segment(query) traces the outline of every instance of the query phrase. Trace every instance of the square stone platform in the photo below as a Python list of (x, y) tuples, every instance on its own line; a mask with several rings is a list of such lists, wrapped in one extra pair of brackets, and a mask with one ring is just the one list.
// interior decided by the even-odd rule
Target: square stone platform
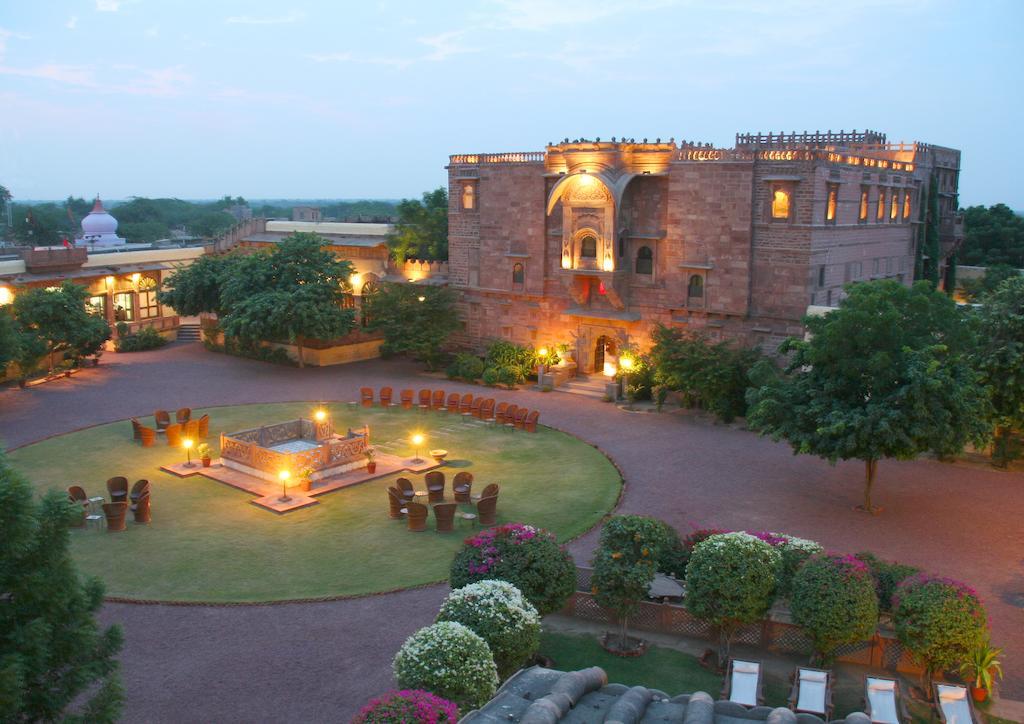
[(378, 452), (376, 459), (377, 466), (373, 474), (368, 473), (364, 467), (314, 482), (309, 491), (302, 490), (299, 484), (290, 485), (288, 491), (289, 501), (281, 502), (281, 483), (273, 483), (225, 466), (220, 459), (213, 461), (210, 467), (203, 467), (200, 461), (193, 461), (193, 467), (188, 467), (185, 462), (162, 466), (160, 469), (178, 477), (202, 476), (244, 491), (257, 496), (252, 503), (264, 509), (281, 514), (318, 504), (317, 496), (347, 487), (401, 472), (421, 474), (441, 466), (432, 458), (415, 460)]

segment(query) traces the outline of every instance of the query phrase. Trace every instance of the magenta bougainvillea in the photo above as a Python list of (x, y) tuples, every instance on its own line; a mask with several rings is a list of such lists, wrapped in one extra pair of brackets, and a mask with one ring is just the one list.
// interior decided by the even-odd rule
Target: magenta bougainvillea
[(368, 702), (359, 712), (353, 720), (353, 724), (454, 724), (458, 718), (458, 706), (454, 703), (424, 690), (400, 690), (386, 693)]

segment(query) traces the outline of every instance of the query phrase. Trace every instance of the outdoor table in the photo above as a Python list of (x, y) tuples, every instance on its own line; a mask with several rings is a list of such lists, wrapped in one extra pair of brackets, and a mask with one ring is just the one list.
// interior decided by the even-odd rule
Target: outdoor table
[(424, 490), (418, 490), (414, 491), (414, 496), (417, 497), (424, 497), (428, 496), (428, 491)]
[(105, 500), (104, 496), (94, 496), (89, 498), (88, 497), (89, 509), (89, 513), (98, 513), (102, 511), (101, 505)]
[(448, 454), (448, 451), (443, 449), (435, 449), (437, 450), (431, 450), (429, 453), (435, 460), (438, 464), (443, 464), (445, 459)]
[(460, 512), (456, 514), (462, 519), (467, 522), (471, 525), (474, 525), (477, 518), (477, 515), (473, 513), (468, 513)]

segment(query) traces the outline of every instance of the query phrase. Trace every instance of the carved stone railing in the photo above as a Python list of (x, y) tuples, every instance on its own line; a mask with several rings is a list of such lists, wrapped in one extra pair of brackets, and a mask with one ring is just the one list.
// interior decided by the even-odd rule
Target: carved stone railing
[(455, 165), (498, 164), (531, 163), (545, 161), (545, 151), (538, 152), (517, 152), (486, 154), (461, 154), (451, 155), (449, 160), (450, 164)]
[(777, 133), (756, 133), (736, 134), (736, 146), (772, 147), (797, 146), (811, 146), (861, 144), (885, 144), (887, 135), (876, 131), (866, 130), (859, 132), (855, 130), (849, 131), (841, 130), (836, 132), (828, 131)]
[[(221, 435), (221, 456), (228, 467), (241, 466), (266, 479), (273, 481), (281, 470), (286, 470), (295, 475), (307, 468), (317, 472), (361, 464), (369, 444), (369, 432), (367, 427), (360, 431), (351, 431), (345, 436), (334, 435), (329, 421), (321, 422), (301, 418), (296, 420)], [(290, 452), (268, 449), (274, 446), (297, 440), (305, 440), (318, 445), (301, 451)]]

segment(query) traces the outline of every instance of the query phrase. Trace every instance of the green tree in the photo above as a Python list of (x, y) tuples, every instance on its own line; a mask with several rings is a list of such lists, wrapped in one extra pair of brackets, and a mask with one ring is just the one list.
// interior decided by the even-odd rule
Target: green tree
[(167, 239), (170, 235), (170, 230), (166, 223), (159, 221), (148, 221), (144, 222), (131, 222), (119, 223), (118, 230), (119, 235), (126, 239), (130, 243), (150, 243), (162, 239)]
[(122, 642), (120, 630), (116, 626), (100, 631), (95, 616), (103, 600), (102, 584), (96, 579), (81, 580), (70, 555), (68, 526), (82, 510), (73, 508), (62, 495), (53, 491), (36, 503), (29, 483), (10, 466), (0, 451), (0, 579), (0, 720), (7, 722), (51, 721), (113, 722), (119, 719), (123, 698), (116, 657)]
[(1007, 279), (1019, 278), (1023, 276), (1021, 270), (1007, 264), (1000, 263), (987, 267), (982, 277), (974, 279), (965, 279), (961, 284), (965, 297), (970, 301), (984, 302), (985, 297), (992, 293)]
[(991, 267), (996, 264), (1005, 264), (1020, 268), (1024, 267), (1024, 218), (1004, 204), (999, 203), (989, 207), (981, 206), (972, 206), (964, 210), (964, 241), (958, 252), (960, 261), (967, 265)]
[(213, 210), (200, 213), (187, 222), (187, 229), (192, 235), (208, 238), (217, 237), (236, 223), (234, 217), (222, 211)]
[(64, 237), (72, 233), (72, 227), (64, 209), (52, 203), (29, 205), (15, 204), (12, 211), (15, 238), (22, 243), (33, 245), (50, 245), (59, 244)]
[(350, 262), (341, 260), (322, 248), (326, 241), (314, 233), (297, 233), (288, 237), (269, 253), (263, 252), (242, 257), (234, 264), (222, 287), (221, 301), (227, 312), (221, 323), (226, 334), (245, 340), (280, 340), (294, 343), (297, 348), (299, 367), (303, 366), (304, 343), (308, 339), (332, 339), (346, 335), (355, 324), (354, 309), (342, 307), (351, 290), (349, 280), (354, 270)]
[(980, 376), (980, 381), (987, 391), (991, 404), (991, 423), (994, 430), (993, 460), (1001, 467), (1005, 467), (1019, 452), (1014, 448), (1013, 433), (1024, 430), (1024, 276), (1018, 276), (1005, 280), (996, 290), (985, 298), (985, 303), (975, 311), (977, 326), (977, 343), (972, 353), (973, 364)]
[(939, 271), (941, 260), (941, 252), (939, 240), (939, 203), (938, 184), (936, 174), (931, 174), (927, 202), (927, 214), (924, 229), (924, 277), (935, 289), (938, 285), (940, 276)]
[(967, 442), (985, 440), (987, 400), (966, 358), (971, 346), (971, 336), (953, 301), (923, 281), (908, 288), (891, 279), (850, 285), (840, 307), (824, 316), (803, 319), (811, 339), (788, 339), (779, 350), (791, 354), (786, 376), (754, 388), (747, 394), (751, 405), (746, 422), (754, 429), (777, 440), (785, 439), (797, 454), (813, 454), (830, 461), (860, 459), (865, 464), (864, 510), (875, 512), (871, 497), (878, 461), (886, 458), (911, 459), (928, 450), (943, 455), (957, 454)]
[(369, 320), (368, 327), (373, 330), (381, 330), (385, 336), (382, 351), (386, 354), (397, 354), (406, 353), (426, 364), (428, 369), (436, 370), (443, 359), (442, 349), (448, 337), (460, 325), (455, 309), (455, 293), (447, 287), (424, 287), (405, 284), (385, 283), (369, 297), (364, 297), (364, 312)]
[(238, 254), (218, 255), (203, 254), (188, 266), (179, 268), (163, 282), (163, 288), (158, 295), (161, 303), (172, 307), (179, 315), (194, 316), (204, 313), (212, 313), (221, 317), (226, 313), (221, 296), (223, 286), (242, 256)]
[(394, 232), (388, 237), (388, 244), (394, 259), (401, 264), (407, 259), (447, 260), (448, 256), (448, 198), (447, 191), (443, 186), (432, 191), (423, 193), (422, 200), (406, 199), (399, 203), (397, 209), (397, 219)]
[(20, 354), (22, 341), (20, 331), (12, 314), (10, 305), (0, 306), (0, 377), (2, 377), (6, 366), (12, 362), (17, 360)]
[(22, 340), (27, 350), (36, 350), (41, 342), (49, 356), (51, 370), (53, 365), (53, 355), (60, 353), (75, 360), (95, 353), (111, 335), (110, 327), (105, 320), (88, 312), (86, 306), (88, 294), (86, 287), (66, 281), (58, 289), (31, 288), (17, 295), (13, 304), (13, 313), (25, 337), (36, 339)]

